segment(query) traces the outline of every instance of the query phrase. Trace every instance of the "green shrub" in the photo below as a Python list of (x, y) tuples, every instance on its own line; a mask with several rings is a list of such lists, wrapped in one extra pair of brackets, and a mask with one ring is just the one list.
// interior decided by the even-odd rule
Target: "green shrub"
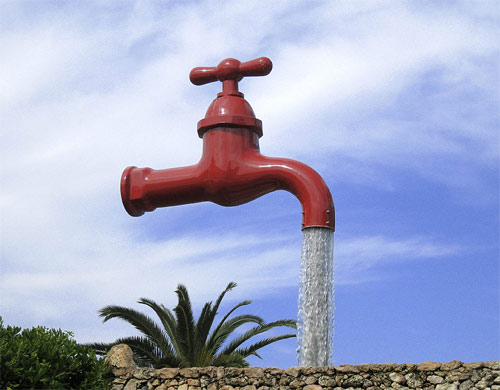
[(4, 326), (0, 316), (0, 389), (110, 389), (110, 380), (107, 376), (104, 360), (97, 358), (94, 350), (89, 347), (80, 345), (72, 338), (73, 334), (70, 332), (42, 327), (37, 327), (22, 330), (18, 327)]

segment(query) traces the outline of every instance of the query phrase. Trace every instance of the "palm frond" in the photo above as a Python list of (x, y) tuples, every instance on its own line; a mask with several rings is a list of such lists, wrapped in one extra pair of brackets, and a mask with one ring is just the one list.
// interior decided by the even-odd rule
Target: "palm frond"
[(229, 355), (216, 355), (209, 365), (214, 366), (233, 367), (242, 368), (249, 367), (250, 365), (244, 358), (244, 357), (238, 354), (234, 353)]
[(209, 332), (212, 325), (213, 320), (211, 319), (212, 307), (212, 302), (207, 302), (204, 306), (201, 312), (198, 320), (195, 325), (194, 341), (196, 345), (195, 349), (199, 351), (206, 344), (206, 340)]
[(163, 330), (149, 317), (133, 309), (123, 307), (119, 306), (111, 305), (100, 310), (100, 316), (103, 317), (103, 323), (113, 318), (117, 318), (128, 322), (152, 341), (167, 353), (172, 350), (167, 337)]
[(186, 287), (180, 284), (179, 283), (176, 293), (178, 297), (178, 304), (174, 309), (177, 320), (177, 334), (179, 347), (182, 353), (182, 358), (189, 363), (193, 361), (195, 353), (194, 348), (194, 331), (195, 325), (193, 317), (192, 308), (189, 296)]
[(256, 351), (272, 343), (285, 339), (296, 337), (296, 334), (287, 334), (263, 339), (256, 343), (248, 347), (244, 348), (237, 349), (233, 352), (240, 355), (245, 358), (251, 355), (257, 356), (257, 357), (261, 358)]
[(177, 336), (178, 332), (177, 327), (178, 326), (177, 321), (172, 311), (167, 308), (162, 304), (160, 305), (164, 312), (166, 317), (168, 320), (169, 327), (165, 329), (165, 330), (170, 338), (176, 350), (177, 354), (180, 354), (180, 348), (177, 341)]
[[(206, 303), (202, 310), (198, 321), (196, 325), (196, 340), (199, 345), (204, 345), (208, 344), (207, 339), (220, 305), (226, 293), (230, 291), (238, 285), (234, 282), (230, 282), (226, 287), (224, 291), (220, 294), (216, 301), (214, 306), (212, 308), (212, 302)], [(228, 317), (226, 316), (224, 319)]]
[(245, 324), (250, 323), (255, 323), (261, 326), (264, 322), (262, 318), (255, 315), (246, 314), (244, 315), (236, 316), (226, 321), (216, 332), (214, 331), (211, 336), (207, 345), (207, 348), (214, 353), (218, 350), (231, 334), (239, 327)]
[[(219, 333), (220, 329), (226, 321), (231, 314), (240, 307), (248, 305), (252, 303), (252, 301), (248, 300), (246, 300), (239, 303), (232, 308), (223, 318), (212, 333), (210, 338), (207, 344), (210, 345), (212, 344), (212, 338)], [(262, 323), (264, 323), (263, 320)]]
[(226, 287), (224, 291), (220, 294), (213, 308), (213, 315), (215, 318), (215, 314), (216, 315), (220, 305), (226, 293), (237, 287), (237, 284), (234, 282), (230, 282)]
[(296, 329), (296, 320), (279, 320), (263, 325), (259, 325), (249, 330), (239, 337), (235, 339), (227, 346), (223, 350), (220, 354), (229, 354), (233, 352), (242, 344), (251, 338), (257, 335), (276, 327), (283, 326), (290, 327)]
[(152, 300), (146, 298), (142, 298), (137, 301), (140, 303), (146, 305), (155, 311), (161, 322), (168, 337), (167, 347), (166, 345), (167, 352), (174, 354), (174, 349), (177, 354), (181, 353), (177, 342), (177, 324), (175, 318), (171, 312), (166, 308), (162, 305), (158, 304)]

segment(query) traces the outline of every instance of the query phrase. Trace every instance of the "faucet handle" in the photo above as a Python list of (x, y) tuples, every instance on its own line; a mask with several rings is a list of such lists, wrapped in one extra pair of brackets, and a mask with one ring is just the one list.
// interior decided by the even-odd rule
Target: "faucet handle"
[(204, 119), (198, 121), (198, 133), (201, 139), (206, 131), (218, 126), (229, 127), (243, 127), (255, 132), (259, 138), (262, 136), (262, 122), (256, 118), (252, 108), (248, 102), (244, 99), (244, 95), (238, 91), (238, 83), (243, 77), (254, 76), (264, 76), (270, 73), (272, 69), (272, 63), (270, 59), (265, 57), (261, 57), (250, 61), (241, 63), (238, 59), (228, 58), (222, 61), (215, 67), (198, 67), (191, 70), (190, 75), (191, 82), (196, 85), (201, 85), (216, 81), (222, 81), (222, 92), (217, 93), (217, 98), (212, 102), (207, 111)]
[(190, 81), (196, 85), (201, 85), (216, 81), (218, 80), (223, 82), (230, 80), (236, 83), (244, 77), (253, 76), (264, 76), (270, 73), (272, 69), (272, 63), (270, 59), (266, 57), (261, 57), (253, 60), (241, 63), (240, 61), (233, 58), (227, 58), (222, 61), (215, 67), (197, 67), (191, 70), (190, 75)]

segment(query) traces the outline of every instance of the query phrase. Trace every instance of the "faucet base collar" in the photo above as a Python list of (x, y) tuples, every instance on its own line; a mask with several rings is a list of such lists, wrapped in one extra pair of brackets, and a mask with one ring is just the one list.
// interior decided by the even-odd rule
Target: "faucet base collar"
[(216, 127), (220, 126), (229, 127), (244, 127), (255, 132), (259, 138), (263, 136), (262, 125), (262, 121), (254, 117), (249, 116), (233, 115), (219, 115), (217, 116), (210, 116), (203, 119), (198, 122), (198, 134), (200, 138), (203, 138), (204, 133), (210, 129)]

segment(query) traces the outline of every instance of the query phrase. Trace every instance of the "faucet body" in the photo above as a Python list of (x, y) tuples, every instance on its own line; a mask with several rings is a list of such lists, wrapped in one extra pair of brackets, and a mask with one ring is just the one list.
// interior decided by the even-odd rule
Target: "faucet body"
[(237, 206), (253, 200), (272, 191), (285, 190), (295, 195), (302, 204), (303, 211), (302, 228), (318, 226), (334, 229), (334, 208), (331, 194), (326, 184), (318, 173), (305, 164), (289, 159), (267, 157), (260, 154), (258, 135), (252, 130), (242, 127), (229, 127), (221, 126), (206, 131), (203, 135), (203, 154), (197, 165), (160, 170), (131, 167), (127, 168), (122, 175), (121, 190), (123, 203), (128, 213), (133, 216), (139, 216), (156, 208), (208, 201), (224, 206)]
[(255, 116), (251, 107), (238, 90), (237, 82), (245, 76), (267, 75), (272, 70), (272, 64), (268, 58), (262, 58), (244, 63), (231, 59), (224, 60), (216, 67), (193, 69), (190, 75), (191, 81), (198, 85), (217, 80), (222, 81), (223, 90), (212, 103), (208, 109), (205, 118), (198, 122), (198, 134), (203, 140), (203, 151), (201, 159), (197, 164), (184, 167), (159, 170), (131, 167), (126, 168), (122, 175), (121, 184), (121, 194), (124, 207), (131, 216), (139, 216), (156, 208), (208, 201), (224, 206), (237, 206), (253, 200), (272, 191), (281, 190), (289, 191), (299, 199), (303, 209), (302, 228), (317, 226), (334, 230), (335, 226), (334, 208), (331, 194), (326, 184), (318, 173), (308, 166), (295, 160), (262, 156), (259, 149), (259, 139), (262, 135), (262, 123)]

